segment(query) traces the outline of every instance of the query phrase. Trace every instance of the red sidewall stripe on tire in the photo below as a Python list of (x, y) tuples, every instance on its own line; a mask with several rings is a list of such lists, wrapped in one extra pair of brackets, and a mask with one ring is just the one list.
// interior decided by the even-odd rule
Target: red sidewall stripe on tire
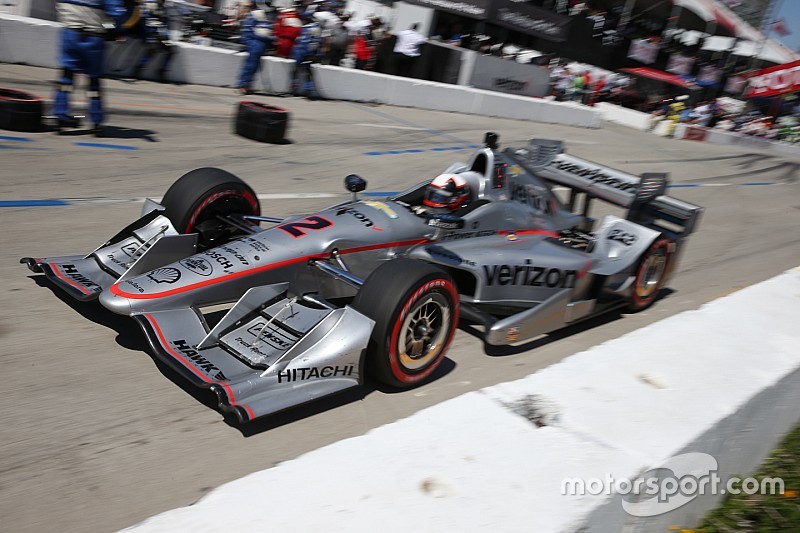
[[(43, 102), (42, 98), (32, 94), (17, 90), (0, 88), (0, 101), (19, 102)], [(28, 97), (19, 98), (10, 95), (12, 93), (19, 95), (24, 95)]]
[[(634, 280), (634, 285), (631, 299), (636, 306), (647, 305), (655, 299), (662, 286), (671, 263), (672, 253), (669, 249), (671, 241), (667, 238), (661, 238), (653, 243), (649, 249), (640, 265), (638, 266)], [(643, 298), (636, 293), (637, 282), (643, 273), (642, 270), (645, 265), (645, 260), (660, 248), (665, 248), (665, 267), (657, 286), (649, 296)]]
[(224, 190), (211, 195), (205, 199), (193, 212), (186, 227), (181, 233), (193, 233), (195, 222), (202, 211), (210, 204), (226, 196), (232, 196), (244, 199), (257, 214), (260, 214), (259, 204), (257, 198), (248, 191), (230, 190)]
[(257, 102), (247, 101), (243, 101), (239, 104), (242, 106), (251, 109), (260, 110), (264, 110), (276, 113), (288, 113), (288, 110), (275, 106), (268, 104), (264, 104)]
[[(446, 289), (450, 295), (452, 306), (452, 322), (440, 352), (436, 359), (442, 359), (453, 338), (459, 318), (457, 293), (453, 284), (448, 279), (438, 278), (425, 283), (406, 301), (401, 312), (396, 319), (390, 340), (389, 356), (392, 373), (396, 379), (404, 383), (414, 383), (426, 379), (439, 365), (433, 363), (426, 369), (416, 374), (407, 374), (401, 369), (397, 352), (397, 344), (399, 332), (402, 323), (407, 315), (410, 308), (426, 290), (430, 289), (432, 285)], [(442, 282), (444, 285), (435, 285)]]

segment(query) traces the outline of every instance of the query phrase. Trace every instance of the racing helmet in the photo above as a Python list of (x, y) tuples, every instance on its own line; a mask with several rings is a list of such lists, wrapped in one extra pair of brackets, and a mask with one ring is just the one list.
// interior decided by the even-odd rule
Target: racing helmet
[(446, 208), (453, 211), (467, 203), (471, 196), (470, 189), (465, 179), (461, 175), (450, 173), (446, 173), (440, 175), (433, 179), (427, 187), (423, 203), (426, 206), (432, 208)]

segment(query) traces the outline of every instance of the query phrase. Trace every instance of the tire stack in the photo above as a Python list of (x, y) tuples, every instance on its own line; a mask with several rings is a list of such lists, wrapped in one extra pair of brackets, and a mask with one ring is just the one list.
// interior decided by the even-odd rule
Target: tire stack
[(42, 98), (30, 93), (10, 88), (0, 88), (0, 129), (28, 132), (42, 131), (42, 118), (44, 103)]
[(261, 142), (279, 144), (284, 144), (289, 120), (289, 114), (288, 110), (271, 105), (252, 101), (241, 101), (238, 106), (234, 127), (235, 133), (244, 137)]

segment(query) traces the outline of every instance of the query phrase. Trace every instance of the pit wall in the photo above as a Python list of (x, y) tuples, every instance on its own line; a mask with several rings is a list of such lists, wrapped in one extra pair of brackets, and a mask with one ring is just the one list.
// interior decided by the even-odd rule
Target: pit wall
[(480, 530), (558, 532), (651, 532), (693, 527), (724, 498), (720, 493), (695, 494), (683, 505), (668, 511), (654, 497), (640, 496), (637, 501), (650, 516), (636, 517), (624, 511), (621, 494), (603, 490), (599, 495), (564, 495), (562, 487), (566, 479), (635, 479), (652, 468), (671, 464), (677, 474), (676, 457), (687, 453), (711, 454), (718, 463), (717, 475), (725, 482), (732, 476), (745, 477), (756, 468), (784, 434), (798, 422), (800, 398), (800, 331), (795, 320), (800, 312), (800, 267), (774, 278), (661, 321), (575, 355), (523, 379), (472, 392), (421, 411), (408, 418), (373, 430), (366, 435), (341, 441), (219, 487), (193, 505), (165, 512), (129, 529), (137, 533), (153, 531), (282, 530), (304, 531), (327, 530), (372, 531), (378, 523), (382, 531), (476, 531)]
[[(602, 119), (599, 112), (576, 104), (552, 102), (540, 99), (481, 90), (468, 87), (397, 77), (383, 74), (329, 66), (317, 65), (313, 68), (315, 80), (322, 96), (329, 99), (365, 101), (394, 105), (498, 117), (520, 119), (592, 128), (601, 127)], [(57, 54), (60, 25), (53, 22), (10, 15), (0, 15), (0, 61), (52, 68), (58, 68)], [(234, 51), (179, 42), (168, 72), (169, 81), (182, 83), (226, 87), (235, 85), (245, 54)], [(294, 62), (283, 58), (264, 57), (254, 88), (267, 93), (289, 93)], [(107, 48), (106, 73), (122, 77), (130, 74), (141, 51), (141, 43), (133, 39), (123, 42), (111, 42)], [(154, 77), (154, 65), (150, 65), (143, 77)]]

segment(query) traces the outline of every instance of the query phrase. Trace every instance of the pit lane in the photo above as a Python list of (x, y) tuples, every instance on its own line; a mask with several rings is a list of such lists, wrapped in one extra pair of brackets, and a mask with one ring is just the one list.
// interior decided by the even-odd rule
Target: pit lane
[[(1, 208), (3, 261), (0, 267), (5, 296), (0, 312), (5, 408), (0, 416), (3, 438), (0, 442), (0, 512), (7, 530), (103, 531), (125, 527), (158, 512), (193, 502), (213, 487), (335, 441), (356, 435), (465, 392), (527, 375), (569, 355), (797, 266), (800, 253), (798, 176), (800, 160), (722, 146), (666, 139), (609, 124), (598, 130), (363, 104), (256, 97), (291, 109), (290, 144), (267, 146), (232, 134), (232, 117), (239, 98), (229, 89), (110, 81), (106, 84), (110, 111), (108, 139), (71, 135), (1, 133), (30, 141), (0, 141), (3, 158), (0, 201), (66, 199), (68, 204)], [(707, 207), (698, 232), (691, 237), (668, 293), (648, 311), (634, 315), (607, 315), (516, 348), (487, 353), (471, 331), (459, 331), (439, 378), (423, 387), (399, 394), (366, 387), (239, 428), (215, 410), (212, 396), (194, 388), (149, 356), (143, 334), (132, 320), (110, 314), (97, 305), (82, 305), (55, 291), (17, 263), (19, 257), (87, 253), (139, 214), (141, 197), (160, 197), (177, 177), (194, 168), (216, 165), (242, 177), (259, 193), (290, 196), (261, 200), (266, 215), (314, 211), (339, 199), (302, 197), (303, 193), (328, 193), (346, 198), (341, 179), (353, 171), (369, 181), (369, 191), (393, 191), (434, 176), (455, 160), (466, 160), (471, 150), (455, 148), (479, 144), (486, 130), (499, 132), (502, 146), (521, 145), (531, 136), (565, 139), (569, 153), (629, 172), (669, 171), (675, 185), (670, 194)], [(54, 70), (3, 64), (0, 70), (5, 85), (49, 96)], [(127, 149), (81, 146), (74, 143), (121, 145)]]

